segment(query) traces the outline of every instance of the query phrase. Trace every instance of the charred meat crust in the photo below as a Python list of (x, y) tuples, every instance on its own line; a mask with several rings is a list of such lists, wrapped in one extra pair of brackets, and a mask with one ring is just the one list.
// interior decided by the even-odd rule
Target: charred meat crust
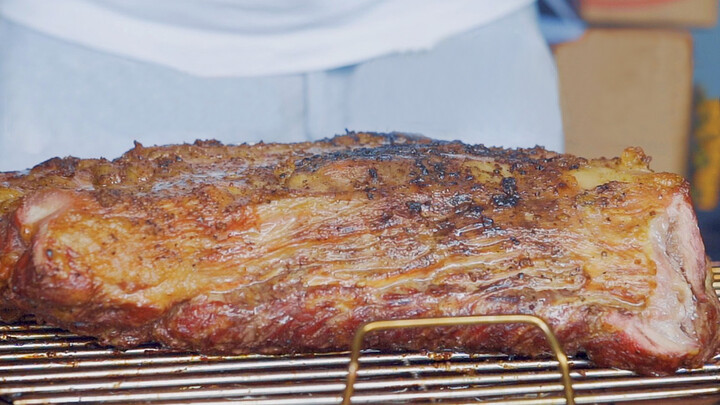
[[(538, 148), (509, 150), (395, 134), (353, 133), (314, 143), (225, 146), (215, 141), (199, 141), (192, 145), (145, 147), (139, 144), (117, 160), (53, 158), (24, 173), (0, 173), (0, 314), (4, 319), (30, 312), (47, 322), (122, 347), (156, 340), (170, 347), (216, 353), (279, 353), (344, 350), (359, 323), (377, 319), (480, 314), (525, 313), (539, 315), (550, 323), (569, 353), (586, 352), (599, 365), (623, 367), (647, 374), (667, 374), (679, 367), (701, 365), (718, 348), (718, 302), (707, 282), (707, 264), (689, 203), (687, 183), (676, 175), (650, 172), (647, 157), (638, 149), (627, 149), (620, 158), (588, 160)], [(529, 355), (548, 353), (542, 335), (519, 324), (465, 328), (390, 331), (370, 336), (369, 346), (386, 349), (421, 349), (496, 350)], [(680, 309), (677, 313), (653, 313), (660, 291)], [(677, 210), (683, 231), (661, 227)], [(663, 346), (656, 336), (668, 332), (678, 337), (672, 347)], [(612, 322), (618, 319), (635, 326), (624, 330)], [(658, 240), (672, 241), (672, 250)]]

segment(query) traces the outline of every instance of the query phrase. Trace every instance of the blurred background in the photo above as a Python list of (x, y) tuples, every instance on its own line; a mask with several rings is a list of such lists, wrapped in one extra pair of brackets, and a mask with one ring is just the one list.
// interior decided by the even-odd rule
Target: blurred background
[(626, 145), (639, 145), (653, 158), (651, 166), (654, 170), (680, 173), (690, 180), (700, 225), (709, 255), (715, 260), (720, 260), (720, 210), (717, 205), (720, 194), (720, 30), (718, 26), (718, 2), (713, 0), (581, 0), (574, 2), (545, 0), (540, 2), (541, 27), (553, 50), (558, 69), (561, 105), (566, 152), (588, 157), (614, 156)]
[(0, 170), (21, 170), (54, 156), (116, 157), (131, 147), (133, 139), (146, 144), (176, 143), (211, 137), (227, 143), (316, 140), (349, 130), (418, 132), (435, 138), (509, 147), (538, 145), (587, 157), (618, 156), (626, 146), (641, 146), (652, 158), (651, 169), (682, 174), (690, 180), (703, 236), (712, 259), (720, 260), (720, 37), (717, 0), (351, 0), (345, 1), (239, 0), (0, 0)]

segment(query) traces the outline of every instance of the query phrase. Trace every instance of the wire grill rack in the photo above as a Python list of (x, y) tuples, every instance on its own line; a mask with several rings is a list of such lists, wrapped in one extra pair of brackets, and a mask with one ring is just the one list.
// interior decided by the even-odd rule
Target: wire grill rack
[[(17, 405), (74, 403), (161, 404), (201, 403), (206, 404), (248, 403), (266, 405), (341, 404), (350, 355), (344, 353), (297, 356), (207, 356), (167, 351), (155, 346), (146, 346), (130, 350), (119, 350), (100, 346), (92, 339), (47, 326), (38, 325), (28, 318), (14, 324), (0, 324), (0, 401)], [(382, 353), (367, 351), (362, 354), (352, 404), (411, 403), (474, 404), (482, 401), (516, 404), (564, 404), (563, 386), (557, 360), (516, 358), (500, 354), (426, 353)], [(675, 375), (664, 377), (642, 377), (625, 370), (597, 368), (584, 358), (569, 358), (576, 404), (639, 401), (649, 403), (720, 404), (720, 355), (701, 368), (679, 370)], [(720, 268), (713, 267), (713, 286), (720, 296)]]

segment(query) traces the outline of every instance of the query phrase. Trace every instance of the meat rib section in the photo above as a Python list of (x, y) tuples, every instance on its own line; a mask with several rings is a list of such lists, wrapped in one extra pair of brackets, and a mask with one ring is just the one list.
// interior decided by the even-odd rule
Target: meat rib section
[[(99, 338), (103, 343), (125, 347), (153, 341), (173, 348), (211, 353), (284, 353), (346, 350), (357, 327), (363, 322), (385, 319), (494, 314), (534, 314), (548, 321), (568, 353), (584, 352), (598, 365), (626, 368), (647, 374), (666, 374), (680, 367), (700, 366), (717, 350), (720, 305), (710, 285), (707, 263), (685, 181), (677, 175), (650, 172), (647, 157), (638, 149), (627, 149), (620, 158), (591, 160), (548, 152), (541, 148), (509, 150), (398, 135), (354, 133), (315, 143), (224, 146), (216, 142), (156, 147), (137, 146), (117, 160), (52, 159), (25, 173), (0, 173), (0, 312), (5, 319), (31, 313), (47, 323)], [(542, 333), (521, 324), (375, 332), (367, 338), (367, 346), (380, 349), (493, 350), (529, 355), (549, 353)]]

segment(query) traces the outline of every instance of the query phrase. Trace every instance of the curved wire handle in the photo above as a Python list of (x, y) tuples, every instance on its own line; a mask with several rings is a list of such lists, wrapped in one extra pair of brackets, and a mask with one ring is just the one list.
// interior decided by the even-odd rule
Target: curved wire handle
[(558, 362), (562, 377), (565, 397), (567, 405), (574, 405), (574, 392), (570, 376), (568, 360), (559, 342), (546, 322), (536, 316), (526, 315), (490, 315), (486, 316), (466, 316), (411, 319), (376, 321), (363, 324), (357, 331), (354, 337), (342, 405), (350, 405), (359, 366), (359, 357), (365, 335), (370, 332), (382, 330), (399, 329), (422, 327), (452, 326), (467, 325), (514, 323), (530, 324), (537, 327), (543, 331)]

